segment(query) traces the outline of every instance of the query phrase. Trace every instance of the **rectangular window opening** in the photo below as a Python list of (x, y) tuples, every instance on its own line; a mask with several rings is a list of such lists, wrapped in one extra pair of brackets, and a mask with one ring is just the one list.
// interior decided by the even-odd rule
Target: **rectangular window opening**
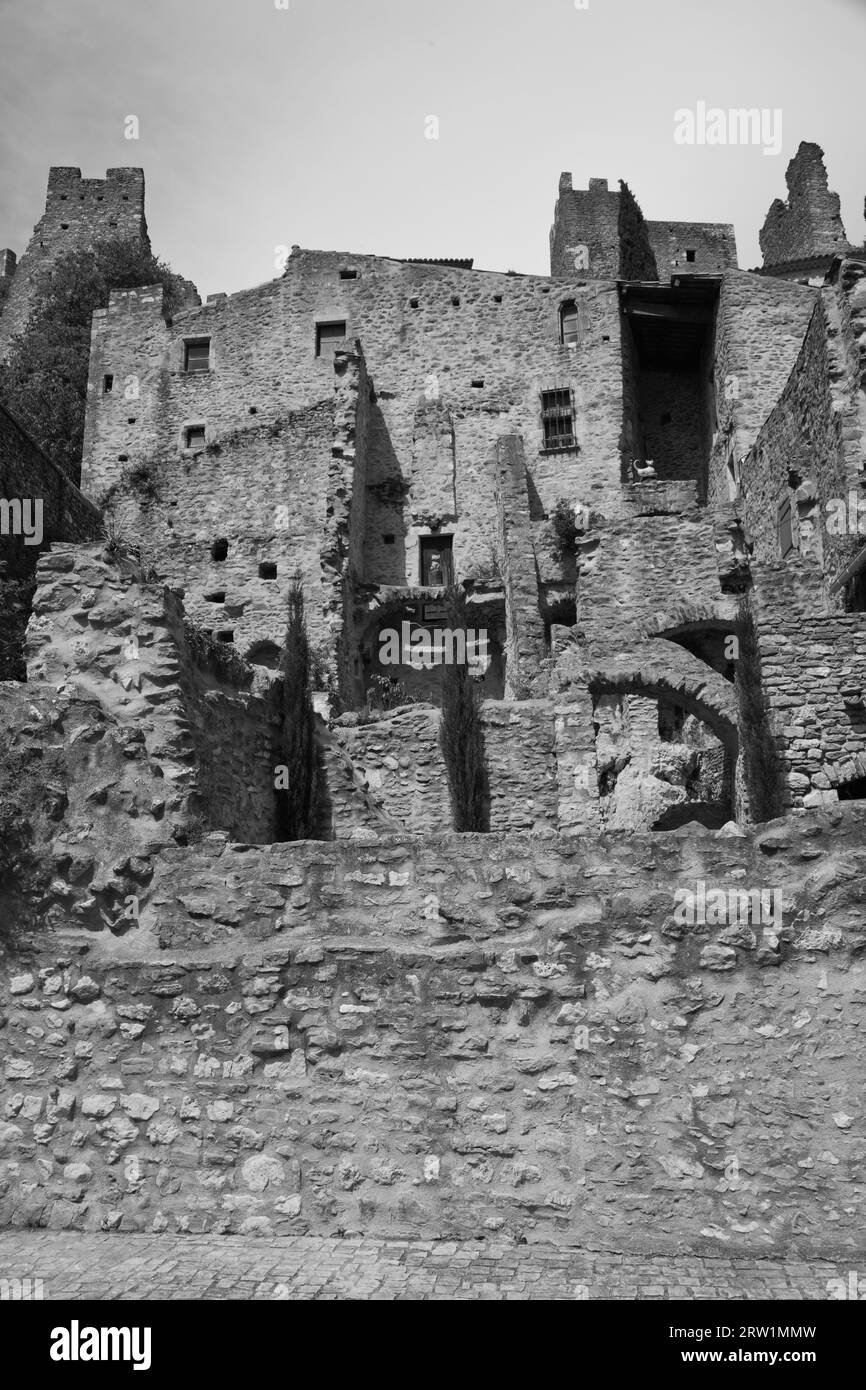
[(575, 444), (574, 431), (574, 416), (572, 392), (570, 388), (557, 388), (541, 392), (542, 418), (545, 449), (571, 449)]
[(332, 351), (346, 340), (346, 321), (330, 321), (316, 324), (316, 356), (321, 357), (330, 350)]
[(108, 374), (103, 377), (103, 394), (109, 394), (113, 391), (114, 379), (114, 375)]
[(184, 370), (189, 373), (210, 371), (210, 339), (187, 342), (185, 346)]
[(453, 537), (449, 535), (436, 535), (419, 538), (420, 581), (422, 585), (432, 587), (450, 585), (453, 581)]
[(186, 427), (184, 434), (185, 448), (197, 452), (203, 451), (205, 447), (205, 426), (201, 425)]

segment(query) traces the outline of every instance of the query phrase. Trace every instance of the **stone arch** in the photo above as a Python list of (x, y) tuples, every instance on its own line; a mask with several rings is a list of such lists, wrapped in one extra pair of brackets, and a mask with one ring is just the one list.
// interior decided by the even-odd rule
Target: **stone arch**
[(726, 656), (726, 641), (729, 635), (736, 635), (739, 628), (739, 618), (734, 604), (712, 603), (683, 603), (654, 615), (645, 628), (645, 637), (654, 642), (661, 640), (673, 643), (719, 674), (729, 683), (733, 681), (734, 668), (732, 659)]
[(732, 765), (736, 764), (739, 743), (736, 708), (732, 690), (722, 677), (703, 666), (697, 671), (674, 670), (648, 664), (636, 665), (620, 663), (597, 666), (587, 672), (585, 681), (592, 696), (606, 693), (635, 695), (678, 704), (707, 724), (726, 749), (732, 760)]

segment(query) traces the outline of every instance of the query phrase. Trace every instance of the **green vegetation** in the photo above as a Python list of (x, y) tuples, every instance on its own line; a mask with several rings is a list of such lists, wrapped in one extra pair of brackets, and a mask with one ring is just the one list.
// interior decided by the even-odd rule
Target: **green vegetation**
[(92, 315), (95, 309), (107, 306), (110, 290), (159, 283), (165, 288), (164, 304), (169, 314), (184, 301), (184, 283), (138, 239), (100, 241), (89, 251), (77, 251), (61, 261), (40, 293), (26, 327), (12, 342), (8, 363), (0, 369), (0, 397), (46, 453), (76, 483), (80, 480)]
[(579, 535), (574, 506), (566, 498), (560, 498), (557, 502), (550, 521), (553, 543), (554, 554), (560, 561), (574, 555), (578, 533)]

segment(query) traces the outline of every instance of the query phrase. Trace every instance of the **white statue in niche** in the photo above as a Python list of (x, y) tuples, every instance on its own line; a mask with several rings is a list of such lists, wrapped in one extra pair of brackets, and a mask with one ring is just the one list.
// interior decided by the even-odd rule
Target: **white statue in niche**
[(444, 584), (441, 556), (439, 552), (432, 552), (429, 557), (427, 580), (428, 585), (433, 586), (438, 586)]

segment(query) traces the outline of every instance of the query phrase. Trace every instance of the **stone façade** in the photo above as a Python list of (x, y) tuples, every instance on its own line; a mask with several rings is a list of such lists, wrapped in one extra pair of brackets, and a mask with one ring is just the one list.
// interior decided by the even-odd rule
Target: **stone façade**
[[(769, 214), (764, 273), (739, 270), (731, 226), (649, 222), (660, 281), (641, 285), (618, 281), (618, 193), (561, 179), (547, 278), (296, 247), (276, 281), (165, 315), (158, 286), (119, 292), (94, 317), (81, 493), (59, 478), (8, 416), (0, 416), (6, 491), (45, 493), (52, 524), (37, 565), (25, 681), (4, 684), (0, 739), (17, 770), (38, 873), (24, 885), (0, 884), (0, 918), (18, 942), (3, 971), (0, 1030), (5, 1085), (0, 1133), (0, 1221), (95, 1229), (427, 1234), (586, 1239), (818, 1249), (829, 1231), (842, 1249), (863, 1207), (856, 1009), (862, 1001), (863, 810), (866, 781), (866, 620), (853, 539), (827, 530), (827, 501), (859, 492), (864, 463), (866, 260), (846, 243), (816, 146), (802, 146), (789, 172), (789, 208)], [(439, 744), (437, 673), (398, 672), (422, 704), (368, 711), (380, 630), (408, 614), (420, 622), (441, 597), (421, 568), (427, 543), (448, 544), (456, 577), (497, 648), (482, 710), (490, 789), (489, 836), (453, 836)], [(320, 841), (277, 844), (272, 772), (279, 759), (279, 675), (287, 583), (301, 573), (319, 662), (319, 731), (328, 795)], [(117, 229), (146, 238), (141, 171), (110, 171), (105, 182), (54, 169), (45, 216), (20, 264), (0, 254), (11, 289), (0, 317), (0, 351), (23, 326), (37, 286), (63, 249)], [(761, 687), (782, 772), (785, 819), (754, 827), (736, 652), (747, 609), (755, 626)], [(780, 932), (752, 922), (685, 929), (670, 921), (675, 892), (698, 881), (779, 889), (785, 904)], [(122, 518), (139, 551), (138, 567), (118, 566), (97, 539), (100, 511)], [(545, 422), (551, 392), (566, 398), (571, 435), (551, 442)], [(552, 518), (564, 499), (579, 518), (572, 548), (557, 549)], [(780, 558), (780, 512), (790, 516), (791, 553)]]

